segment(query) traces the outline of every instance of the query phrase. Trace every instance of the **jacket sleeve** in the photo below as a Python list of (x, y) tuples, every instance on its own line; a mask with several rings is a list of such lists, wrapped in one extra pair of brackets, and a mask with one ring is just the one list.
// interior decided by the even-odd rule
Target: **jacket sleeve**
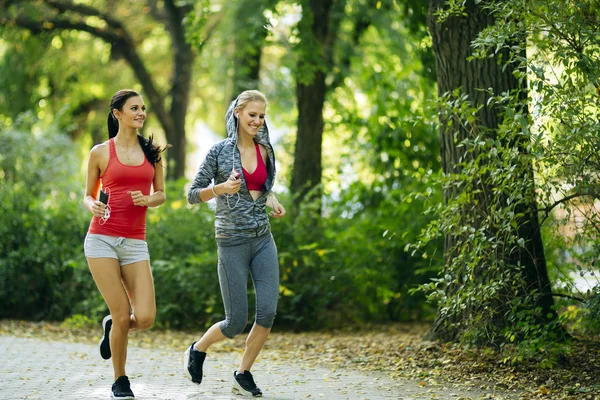
[(200, 190), (207, 187), (215, 177), (217, 172), (217, 158), (219, 152), (215, 144), (210, 150), (202, 164), (201, 164), (189, 190), (187, 196), (188, 203), (191, 204), (201, 203), (200, 194)]

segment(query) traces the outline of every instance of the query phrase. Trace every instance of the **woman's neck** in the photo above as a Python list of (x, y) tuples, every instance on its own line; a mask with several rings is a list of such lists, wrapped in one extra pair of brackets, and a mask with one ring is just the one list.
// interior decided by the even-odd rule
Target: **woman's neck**
[(122, 130), (120, 129), (116, 135), (115, 140), (122, 146), (127, 148), (136, 145), (138, 142), (137, 135), (137, 131), (134, 129), (126, 129)]
[(254, 148), (254, 141), (252, 137), (251, 136), (242, 134), (243, 135), (238, 136), (238, 148), (243, 149), (247, 149)]

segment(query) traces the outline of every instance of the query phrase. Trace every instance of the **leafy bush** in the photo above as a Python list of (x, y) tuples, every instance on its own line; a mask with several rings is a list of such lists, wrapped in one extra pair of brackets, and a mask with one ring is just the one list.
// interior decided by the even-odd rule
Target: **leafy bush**
[(76, 153), (68, 138), (56, 134), (41, 136), (16, 129), (0, 131), (0, 140), (3, 144), (0, 160), (0, 175), (6, 184), (0, 185), (0, 234), (3, 243), (0, 249), (0, 301), (4, 306), (0, 312), (2, 318), (61, 319), (69, 315), (88, 296), (93, 287), (81, 248), (87, 222), (81, 206), (80, 189), (72, 178), (76, 174), (77, 158), (71, 156)]
[(582, 309), (583, 314), (582, 323), (584, 329), (584, 333), (588, 335), (600, 335), (600, 285), (595, 286), (587, 300), (584, 302), (584, 306)]
[[(398, 207), (400, 192), (384, 193), (377, 199), (372, 198), (373, 188), (357, 183), (343, 193), (340, 201), (330, 203), (327, 217), (315, 219), (314, 214), (315, 204), (302, 203), (300, 210), (281, 220), (272, 221), (273, 232), (279, 251), (281, 274), (281, 293), (278, 311), (279, 324), (297, 329), (311, 329), (369, 322), (383, 322), (421, 319), (429, 315), (423, 296), (409, 296), (409, 289), (426, 281), (438, 271), (427, 258), (418, 259), (412, 258), (404, 251), (405, 244), (418, 234), (417, 228), (425, 225), (419, 202)], [(349, 207), (350, 203), (358, 206), (353, 210)]]
[[(597, 209), (599, 122), (598, 8), (585, 1), (515, 1), (481, 2), (479, 13), (489, 12), (496, 22), (482, 30), (471, 44), (473, 51), (472, 62), (496, 60), (516, 78), (519, 84), (495, 93), (488, 87), (473, 88), (488, 93), (486, 103), (466, 94), (463, 87), (443, 96), (439, 102), (442, 133), (454, 143), (452, 162), (445, 165), (447, 172), (441, 179), (445, 195), (445, 203), (431, 209), (436, 218), (423, 235), (423, 243), (443, 236), (446, 240), (444, 274), (425, 288), (431, 299), (439, 304), (438, 323), (434, 330), (448, 332), (446, 339), (478, 344), (491, 344), (506, 347), (511, 363), (532, 357), (543, 367), (552, 367), (568, 349), (568, 340), (560, 323), (568, 320), (557, 317), (551, 296), (553, 289), (547, 280), (545, 255), (549, 253), (554, 277), (561, 274), (567, 277), (555, 283), (563, 284), (575, 270), (594, 274), (592, 262), (598, 249), (599, 216)], [(575, 255), (568, 260), (538, 241), (538, 221), (549, 222), (551, 217), (565, 220), (570, 225), (546, 234), (547, 243), (570, 242), (556, 237), (570, 236), (571, 249)], [(438, 16), (443, 19), (451, 15), (470, 15), (472, 3), (450, 0)], [(486, 126), (480, 119), (481, 111), (497, 110), (500, 123)], [(589, 311), (595, 309), (593, 297), (588, 303)], [(556, 215), (557, 209), (566, 214), (565, 219)]]
[(148, 210), (147, 241), (151, 255), (157, 303), (157, 312), (156, 325), (177, 328), (206, 326), (224, 317), (217, 272), (217, 258), (213, 224), (214, 220), (212, 208), (204, 204), (188, 206), (184, 188), (186, 182), (183, 180), (175, 182), (167, 182), (167, 203), (158, 208)]

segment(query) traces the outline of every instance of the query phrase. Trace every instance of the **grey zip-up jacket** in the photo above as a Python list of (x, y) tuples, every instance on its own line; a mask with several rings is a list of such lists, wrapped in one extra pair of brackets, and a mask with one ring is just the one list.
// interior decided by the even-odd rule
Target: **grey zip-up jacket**
[(265, 122), (253, 140), (265, 147), (267, 151), (267, 179), (264, 186), (262, 195), (254, 201), (247, 187), (242, 171), (241, 156), (237, 146), (238, 122), (233, 112), (237, 103), (237, 99), (231, 102), (225, 117), (228, 138), (214, 145), (210, 150), (200, 167), (187, 194), (188, 203), (193, 204), (202, 202), (200, 198), (200, 190), (209, 186), (213, 180), (215, 185), (226, 181), (231, 175), (233, 168), (239, 172), (242, 183), (238, 193), (231, 195), (224, 194), (216, 198), (215, 221), (215, 235), (242, 238), (247, 238), (260, 236), (270, 231), (270, 225), (266, 209), (266, 203), (267, 197), (273, 186), (276, 171), (274, 151), (269, 139), (268, 127)]

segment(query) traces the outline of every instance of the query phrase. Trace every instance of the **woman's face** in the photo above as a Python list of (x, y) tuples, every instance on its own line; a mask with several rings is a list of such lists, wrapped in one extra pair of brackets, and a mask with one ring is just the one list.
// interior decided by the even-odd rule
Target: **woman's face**
[(258, 101), (253, 101), (248, 103), (247, 103), (243, 109), (239, 110), (238, 115), (239, 130), (238, 133), (240, 135), (245, 134), (254, 137), (258, 133), (259, 129), (263, 126), (265, 117), (266, 105), (264, 102)]
[(146, 107), (141, 96), (135, 96), (126, 100), (126, 101), (121, 110), (115, 110), (116, 117), (119, 119), (120, 128), (125, 128), (142, 129), (146, 116)]

